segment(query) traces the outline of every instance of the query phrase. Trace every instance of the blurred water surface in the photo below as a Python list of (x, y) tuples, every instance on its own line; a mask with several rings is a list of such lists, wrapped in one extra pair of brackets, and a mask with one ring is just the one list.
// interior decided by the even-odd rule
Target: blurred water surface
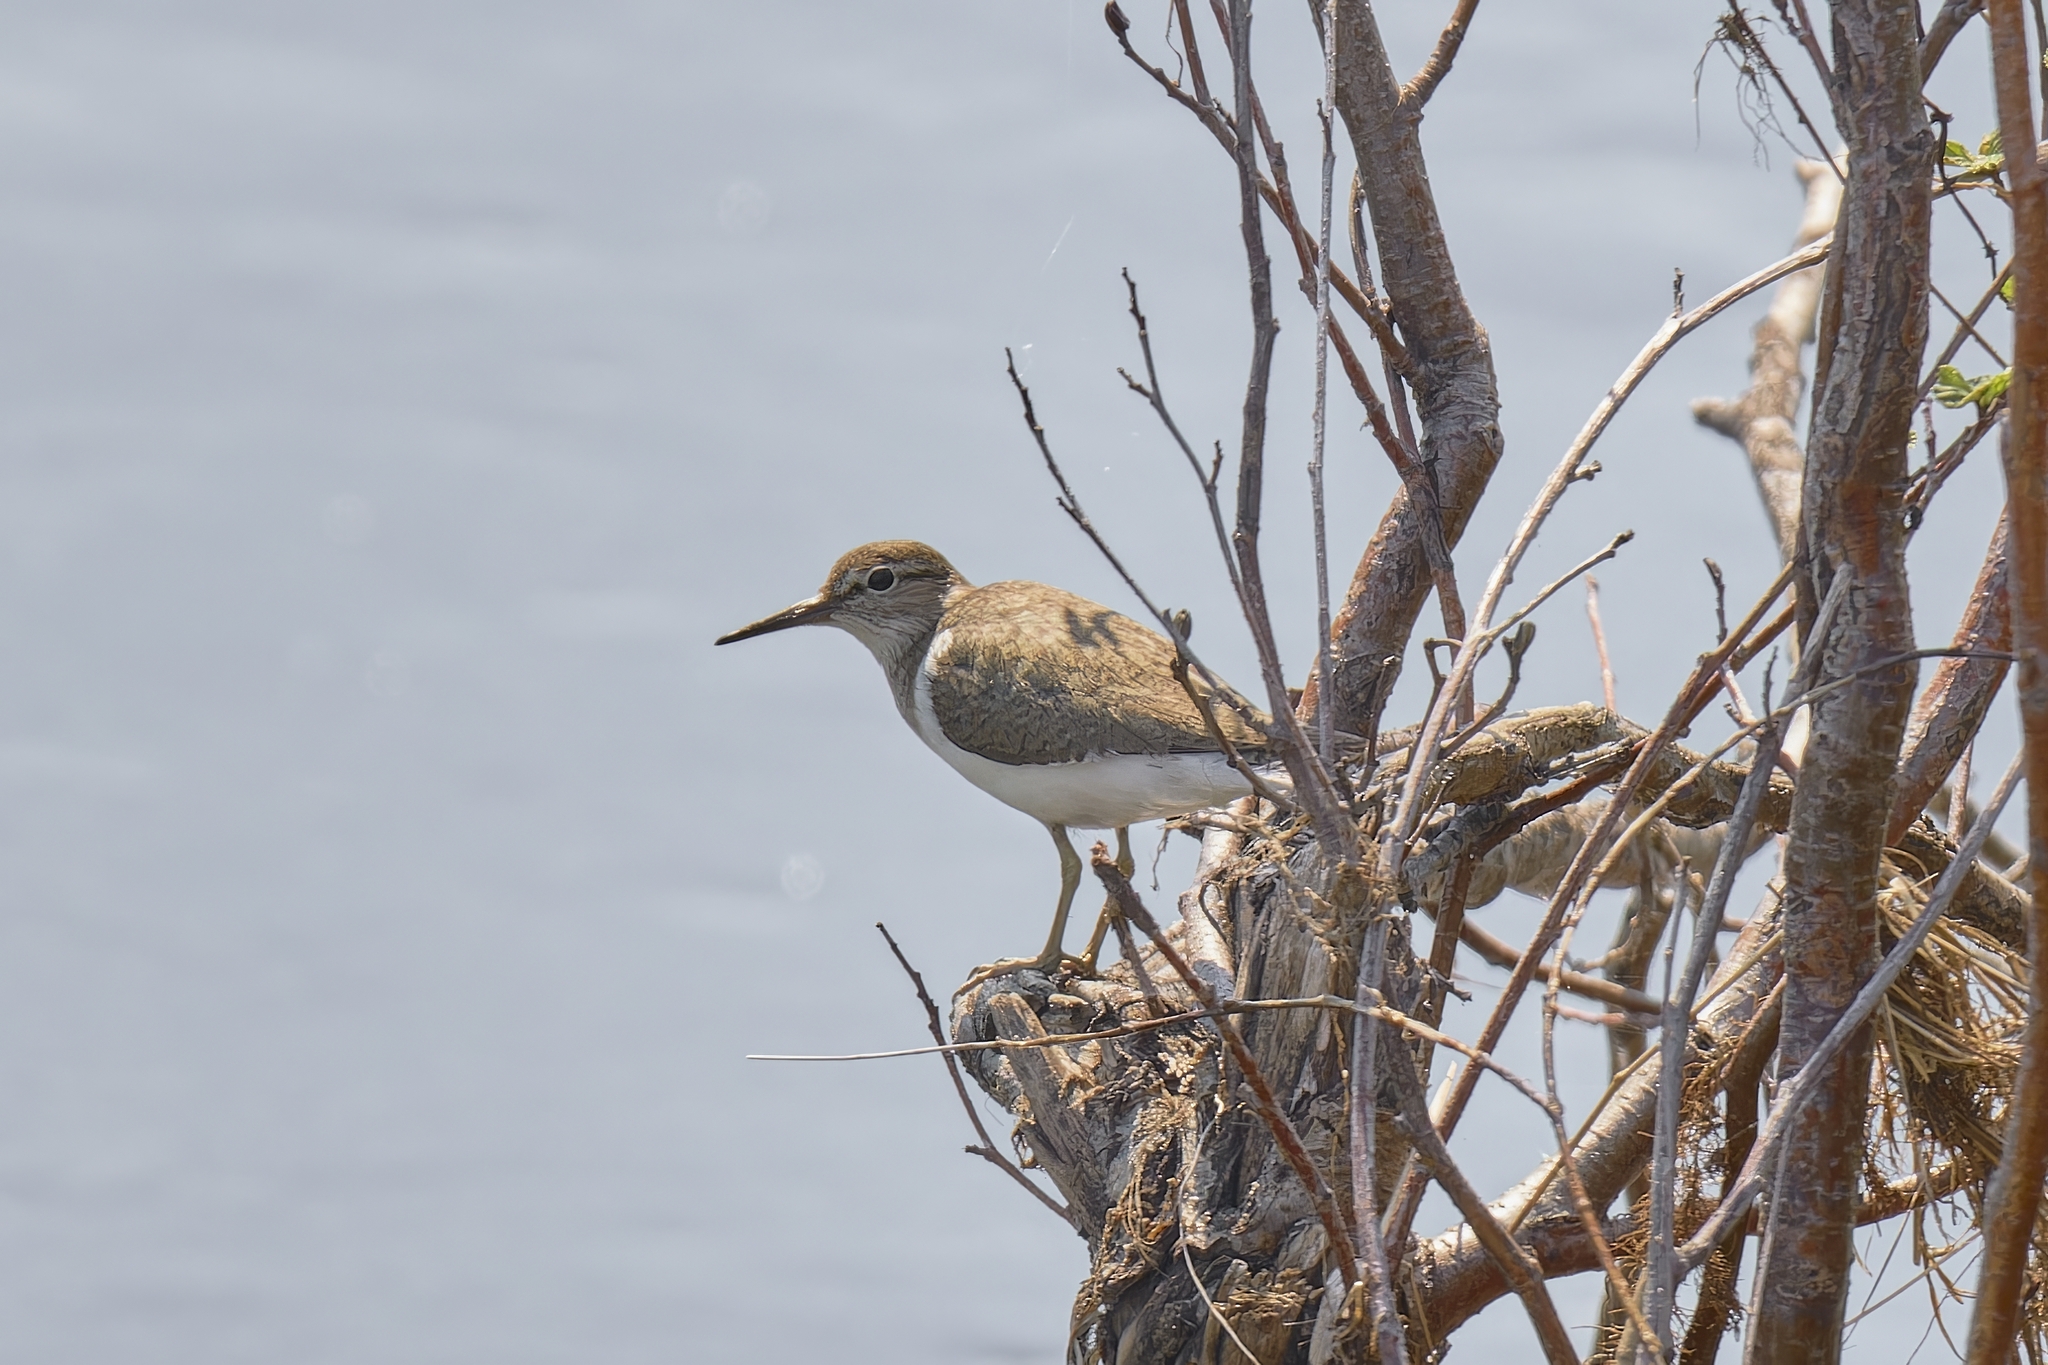
[[(1228, 163), (1117, 54), (1086, 3), (729, 6), (651, 1), (0, 2), (0, 1111), (0, 1358), (73, 1362), (1056, 1361), (1084, 1248), (960, 1147), (968, 1132), (935, 1062), (770, 1068), (742, 1055), (915, 1045), (921, 1018), (870, 925), (886, 918), (937, 987), (1036, 941), (1055, 877), (1041, 831), (961, 785), (903, 731), (872, 666), (846, 637), (807, 631), (713, 653), (710, 637), (809, 592), (839, 550), (887, 534), (931, 539), (975, 578), (1040, 577), (1128, 605), (1052, 506), (1000, 370), (1010, 344), (1098, 518), (1237, 678), (1254, 675), (1174, 458), (1111, 373), (1133, 359), (1116, 268), (1144, 283), (1170, 394), (1201, 440), (1231, 432), (1245, 336)], [(1511, 461), (1470, 538), (1472, 583), (1557, 450), (1667, 306), (1671, 265), (1709, 291), (1778, 255), (1799, 203), (1782, 145), (1757, 152), (1723, 83), (1693, 108), (1691, 73), (1713, 6), (1583, 3), (1485, 13), (1428, 122), (1436, 185), (1504, 376)], [(1605, 577), (1625, 706), (1656, 711), (1712, 621), (1698, 556), (1717, 556), (1742, 594), (1769, 578), (1769, 543), (1732, 449), (1690, 428), (1684, 400), (1741, 386), (1741, 322), (1733, 320), (1662, 370), (1607, 439), (1606, 474), (1553, 524), (1530, 583), (1631, 524), (1639, 542)], [(1269, 558), (1277, 600), (1306, 602), (1304, 314), (1285, 314)], [(1925, 638), (1944, 638), (1992, 515), (1974, 470), (1930, 523)], [(1267, 19), (1268, 102), (1308, 167), (1315, 60), (1295, 10)], [(1333, 541), (1349, 558), (1393, 486), (1344, 411), (1332, 455)], [(1598, 695), (1571, 606), (1547, 615), (1525, 702)], [(1482, 1184), (1512, 1179), (1548, 1137), (1515, 1115), (1460, 1139)], [(1387, 19), (1404, 61), (1419, 59), (1437, 15), (1403, 5)], [(1570, 1051), (1572, 1101), (1598, 1092), (1598, 1039)], [(1528, 1340), (1512, 1304), (1474, 1331), (1504, 1351)], [(1290, 657), (1306, 658), (1312, 614), (1281, 621)], [(1559, 1288), (1576, 1324), (1593, 1312), (1585, 1281)]]

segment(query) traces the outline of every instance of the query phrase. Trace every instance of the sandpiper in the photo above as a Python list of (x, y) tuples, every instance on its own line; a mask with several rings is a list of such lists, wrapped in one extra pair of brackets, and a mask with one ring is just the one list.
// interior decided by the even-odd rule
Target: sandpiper
[[(719, 646), (800, 625), (836, 625), (864, 643), (883, 667), (901, 716), (929, 747), (976, 786), (1046, 825), (1058, 849), (1063, 880), (1050, 936), (1040, 957), (995, 963), (976, 978), (1024, 966), (1048, 971), (1064, 962), (1093, 963), (1064, 954), (1063, 937), (1083, 867), (1067, 833), (1070, 828), (1115, 829), (1128, 875), (1128, 825), (1221, 805), (1250, 793), (1251, 785), (1224, 754), (1204, 717), (1172, 672), (1177, 653), (1169, 641), (1131, 619), (1062, 589), (1024, 580), (973, 586), (939, 552), (919, 542), (898, 540), (865, 544), (840, 557), (815, 595), (716, 640)], [(1216, 725), (1245, 763), (1265, 761), (1268, 741), (1254, 725), (1221, 703), (1210, 708)]]

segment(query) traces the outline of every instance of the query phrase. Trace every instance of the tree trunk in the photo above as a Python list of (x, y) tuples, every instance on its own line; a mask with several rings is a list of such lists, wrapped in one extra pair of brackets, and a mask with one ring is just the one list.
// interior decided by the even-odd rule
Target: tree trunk
[[(1848, 144), (1848, 181), (1820, 337), (1819, 377), (1805, 470), (1803, 512), (1807, 599), (1819, 603), (1845, 577), (1841, 606), (1825, 639), (1806, 642), (1822, 654), (1819, 681), (1844, 683), (1817, 702), (1793, 807), (1785, 859), (1785, 988), (1780, 1057), (1780, 1078), (1797, 1069), (1828, 1032), (1874, 967), (1878, 953), (1876, 893), (1898, 755), (1917, 669), (1897, 659), (1913, 648), (1905, 563), (1907, 450), (1925, 340), (1934, 148), (1920, 94), (1917, 18), (1913, 8), (1879, 0), (1842, 0), (1832, 10), (1837, 119)], [(1833, 1362), (1839, 1359), (1867, 1115), (1872, 1047), (1868, 1028), (1829, 1067), (1828, 1082), (1787, 1144), (1771, 1198), (1750, 1358), (1770, 1362)]]

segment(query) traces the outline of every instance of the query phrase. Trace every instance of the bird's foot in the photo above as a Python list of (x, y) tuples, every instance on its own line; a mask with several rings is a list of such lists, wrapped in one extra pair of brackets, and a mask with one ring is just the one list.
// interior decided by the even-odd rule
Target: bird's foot
[(1093, 978), (1097, 973), (1094, 954), (1078, 955), (1062, 952), (1042, 954), (1035, 958), (1005, 959), (977, 968), (953, 994), (958, 996), (994, 978), (1023, 970), (1033, 970), (1049, 976), (1064, 974)]

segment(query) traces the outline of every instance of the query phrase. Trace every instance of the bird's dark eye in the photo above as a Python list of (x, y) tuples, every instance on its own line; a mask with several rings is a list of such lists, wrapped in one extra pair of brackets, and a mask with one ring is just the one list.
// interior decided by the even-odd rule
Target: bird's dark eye
[(882, 567), (874, 570), (870, 573), (866, 581), (866, 586), (871, 590), (879, 592), (886, 591), (893, 587), (896, 580), (894, 572), (889, 567)]

